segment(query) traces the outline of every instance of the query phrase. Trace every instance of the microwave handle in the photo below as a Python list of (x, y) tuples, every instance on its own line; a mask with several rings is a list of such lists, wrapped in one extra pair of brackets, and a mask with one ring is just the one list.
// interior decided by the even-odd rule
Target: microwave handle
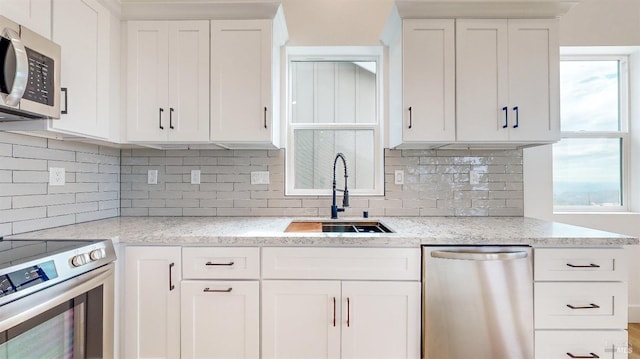
[(5, 104), (9, 106), (17, 106), (22, 98), (26, 88), (28, 78), (29, 68), (28, 59), (25, 47), (20, 38), (19, 34), (14, 30), (6, 27), (3, 32), (3, 36), (9, 39), (13, 46), (16, 58), (16, 69), (12, 88), (5, 100)]

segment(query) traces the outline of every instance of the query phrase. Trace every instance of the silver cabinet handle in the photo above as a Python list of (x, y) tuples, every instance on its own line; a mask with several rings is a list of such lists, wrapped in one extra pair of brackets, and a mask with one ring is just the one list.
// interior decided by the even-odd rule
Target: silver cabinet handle
[(207, 266), (233, 266), (234, 264), (234, 262), (232, 261), (224, 263), (216, 263), (209, 261), (204, 264)]
[(504, 252), (491, 252), (469, 251), (431, 251), (431, 257), (435, 258), (464, 260), (485, 261), (496, 260), (500, 261), (505, 260), (509, 260), (525, 258), (529, 255), (526, 251)]
[(232, 291), (232, 287), (230, 287), (227, 289), (213, 289), (206, 287), (208, 288), (204, 288), (203, 292), (208, 293), (228, 293)]
[(572, 309), (596, 309), (600, 308), (600, 306), (592, 303), (586, 306), (574, 306), (570, 304), (567, 304), (566, 306)]
[(20, 38), (19, 34), (14, 30), (6, 27), (3, 32), (3, 37), (8, 38), (13, 46), (16, 59), (16, 68), (14, 76), (12, 89), (5, 100), (5, 104), (9, 106), (17, 106), (25, 92), (28, 80), (29, 69), (29, 65), (25, 47)]

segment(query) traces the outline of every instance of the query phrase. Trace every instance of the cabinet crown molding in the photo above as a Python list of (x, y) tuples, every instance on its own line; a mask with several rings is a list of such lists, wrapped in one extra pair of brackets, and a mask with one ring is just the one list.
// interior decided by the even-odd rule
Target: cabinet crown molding
[(232, 2), (224, 1), (150, 1), (122, 2), (122, 20), (188, 20), (211, 19), (273, 19), (276, 15), (281, 5), (281, 2), (269, 1), (251, 0), (249, 1), (236, 1)]
[(464, 0), (408, 0), (394, 2), (399, 15), (402, 19), (416, 18), (530, 18), (556, 18), (565, 14), (580, 1), (578, 0)]

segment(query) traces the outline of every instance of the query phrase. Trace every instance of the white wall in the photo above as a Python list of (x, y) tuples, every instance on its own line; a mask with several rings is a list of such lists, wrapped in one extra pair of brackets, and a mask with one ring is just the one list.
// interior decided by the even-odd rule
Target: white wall
[[(531, 148), (524, 151), (525, 216), (555, 221), (640, 237), (640, 184), (638, 180), (640, 176), (640, 131), (636, 131), (634, 138), (635, 145), (631, 152), (632, 172), (630, 176), (631, 193), (631, 213), (590, 213), (554, 214), (552, 203), (552, 155), (551, 146)], [(640, 0), (583, 0), (560, 20), (560, 46), (640, 46)], [(631, 246), (627, 248), (630, 256), (630, 321), (640, 322), (640, 260), (640, 246)], [(630, 102), (631, 130), (640, 129), (640, 101), (637, 94), (640, 93), (640, 53), (636, 51), (631, 56)]]

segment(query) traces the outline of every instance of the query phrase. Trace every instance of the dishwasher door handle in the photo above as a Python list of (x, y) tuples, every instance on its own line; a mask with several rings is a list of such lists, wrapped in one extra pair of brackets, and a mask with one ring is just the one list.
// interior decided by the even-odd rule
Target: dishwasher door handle
[(493, 252), (471, 251), (432, 251), (430, 256), (434, 258), (463, 260), (482, 261), (498, 261), (511, 260), (525, 258), (528, 256), (528, 252), (524, 251), (515, 251)]

